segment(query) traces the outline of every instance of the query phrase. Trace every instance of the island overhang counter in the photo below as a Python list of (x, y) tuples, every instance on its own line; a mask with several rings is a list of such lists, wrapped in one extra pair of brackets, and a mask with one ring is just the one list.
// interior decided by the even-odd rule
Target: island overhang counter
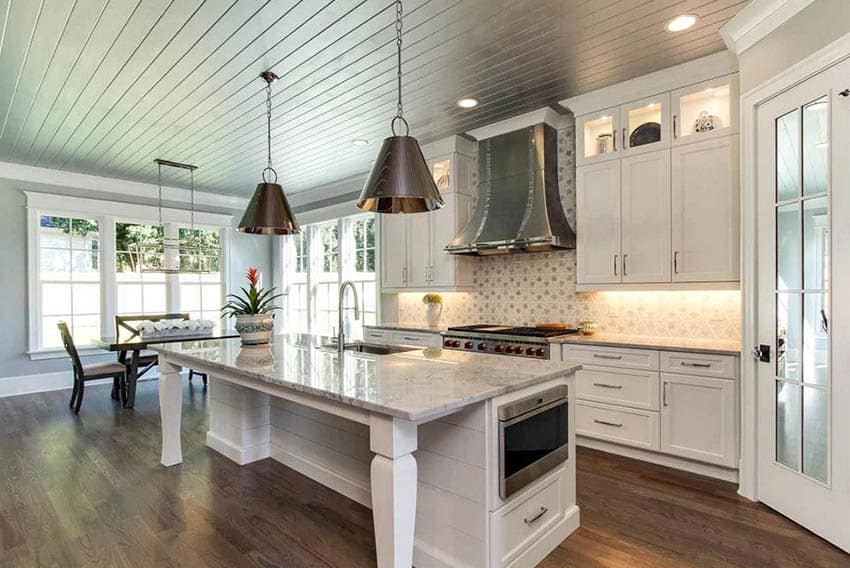
[[(278, 336), (271, 345), (243, 347), (238, 340), (195, 341), (157, 346), (160, 370), (159, 394), (162, 430), (162, 465), (171, 466), (182, 463), (181, 429), (182, 383), (179, 373), (184, 366), (209, 375), (209, 423), (206, 445), (242, 465), (270, 457), (365, 505), (373, 510), (377, 561), (380, 567), (451, 565), (486, 566), (532, 566), (577, 528), (580, 516), (575, 502), (574, 419), (573, 375), (581, 366), (562, 362), (494, 357), (429, 348), (388, 355), (370, 355), (347, 351), (342, 358), (314, 336)], [(568, 392), (567, 459), (515, 494), (505, 498), (499, 491), (499, 423), (496, 409), (503, 404), (526, 399), (555, 386)]]

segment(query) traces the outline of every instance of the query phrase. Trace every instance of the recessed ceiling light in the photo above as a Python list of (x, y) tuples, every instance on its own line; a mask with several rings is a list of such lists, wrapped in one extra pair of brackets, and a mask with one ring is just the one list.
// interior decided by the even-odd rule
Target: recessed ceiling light
[(355, 139), (350, 142), (354, 146), (361, 147), (366, 146), (369, 144), (368, 140), (364, 139)]
[(672, 32), (678, 32), (686, 30), (692, 27), (696, 22), (698, 18), (695, 14), (686, 14), (675, 17), (666, 24), (667, 31)]
[(462, 98), (456, 101), (456, 105), (462, 108), (472, 108), (476, 107), (479, 103), (478, 99), (472, 98)]

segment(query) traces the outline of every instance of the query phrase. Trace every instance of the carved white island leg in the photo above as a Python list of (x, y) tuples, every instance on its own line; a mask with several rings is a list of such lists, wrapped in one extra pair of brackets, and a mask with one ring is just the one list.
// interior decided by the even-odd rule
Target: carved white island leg
[(159, 398), (162, 438), (161, 464), (165, 466), (170, 466), (182, 463), (181, 424), (183, 386), (180, 374), (182, 367), (171, 362), (160, 353), (158, 363), (160, 375), (159, 382)]
[(370, 420), (370, 446), (375, 455), (371, 464), (371, 493), (378, 568), (407, 568), (412, 567), (416, 510), (417, 480), (417, 465), (412, 453), (417, 447), (417, 427), (415, 423), (386, 415), (372, 414)]

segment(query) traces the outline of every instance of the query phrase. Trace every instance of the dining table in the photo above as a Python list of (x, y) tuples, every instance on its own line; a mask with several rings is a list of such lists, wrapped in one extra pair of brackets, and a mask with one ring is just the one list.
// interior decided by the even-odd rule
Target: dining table
[(157, 344), (216, 340), (240, 337), (234, 329), (214, 329), (205, 333), (191, 334), (180, 334), (149, 337), (139, 334), (130, 337), (106, 336), (93, 340), (93, 345), (118, 354), (118, 361), (126, 365), (127, 371), (126, 382), (127, 394), (124, 408), (133, 408), (135, 399), (137, 382), (139, 377), (139, 368), (142, 352)]

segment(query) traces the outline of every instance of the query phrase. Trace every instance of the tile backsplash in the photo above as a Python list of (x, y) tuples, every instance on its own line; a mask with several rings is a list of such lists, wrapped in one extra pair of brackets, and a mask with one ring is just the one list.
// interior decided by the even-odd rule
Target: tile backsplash
[[(520, 325), (549, 321), (563, 322), (573, 325), (582, 320), (595, 320), (604, 332), (624, 334), (715, 339), (740, 339), (740, 309), (741, 296), (739, 291), (682, 291), (576, 292), (576, 251), (551, 252), (480, 257), (475, 259), (473, 292), (443, 294), (444, 304), (441, 325), (458, 325), (476, 323), (492, 323)], [(575, 228), (575, 147), (574, 126), (570, 125), (558, 131), (559, 182), (563, 204), (569, 221)], [(425, 307), (421, 302), (422, 293), (399, 293), (398, 312), (400, 322), (425, 322)]]

